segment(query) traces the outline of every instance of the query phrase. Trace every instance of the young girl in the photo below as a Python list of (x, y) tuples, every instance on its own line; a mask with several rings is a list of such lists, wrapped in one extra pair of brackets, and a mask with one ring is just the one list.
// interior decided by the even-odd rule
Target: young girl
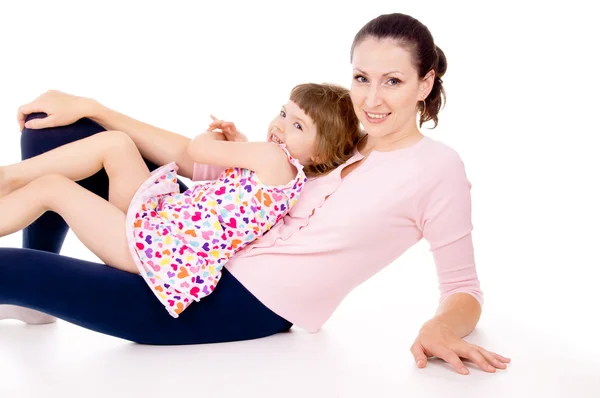
[[(0, 167), (0, 237), (27, 227), (48, 209), (60, 214), (83, 243), (107, 265), (141, 275), (159, 300), (173, 317), (178, 317), (190, 304), (210, 294), (218, 283), (222, 268), (229, 258), (265, 233), (282, 219), (296, 202), (308, 177), (326, 174), (349, 159), (360, 136), (359, 124), (354, 112), (348, 90), (331, 84), (302, 84), (293, 89), (288, 102), (268, 127), (267, 142), (229, 141), (227, 137), (242, 137), (233, 124), (215, 120), (206, 132), (193, 139), (186, 150), (196, 163), (227, 167), (217, 180), (199, 184), (180, 194), (177, 182), (177, 164), (171, 163), (150, 172), (134, 143), (124, 132), (106, 131), (10, 166)], [(110, 180), (108, 202), (82, 188), (74, 182), (88, 177), (104, 169)]]

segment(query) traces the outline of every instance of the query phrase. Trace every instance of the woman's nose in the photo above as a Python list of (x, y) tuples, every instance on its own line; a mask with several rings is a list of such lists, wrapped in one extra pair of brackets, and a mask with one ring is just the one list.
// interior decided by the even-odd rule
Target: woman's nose
[(366, 99), (366, 104), (368, 108), (372, 109), (376, 107), (381, 104), (381, 98), (379, 90), (380, 88), (376, 85), (372, 85), (369, 89)]

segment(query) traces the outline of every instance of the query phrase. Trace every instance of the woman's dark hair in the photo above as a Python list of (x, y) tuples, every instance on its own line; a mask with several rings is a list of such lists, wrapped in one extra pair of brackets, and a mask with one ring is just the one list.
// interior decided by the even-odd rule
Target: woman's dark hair
[(434, 42), (432, 35), (427, 27), (413, 17), (399, 13), (381, 15), (367, 23), (355, 36), (351, 49), (351, 62), (353, 57), (355, 47), (368, 38), (385, 39), (389, 38), (397, 41), (398, 45), (410, 52), (413, 64), (418, 72), (419, 78), (423, 79), (428, 72), (433, 69), (435, 73), (434, 83), (431, 92), (425, 100), (425, 104), (420, 103), (420, 126), (429, 120), (433, 120), (435, 129), (438, 122), (438, 114), (445, 103), (446, 96), (442, 80), (447, 68), (447, 61), (444, 53)]

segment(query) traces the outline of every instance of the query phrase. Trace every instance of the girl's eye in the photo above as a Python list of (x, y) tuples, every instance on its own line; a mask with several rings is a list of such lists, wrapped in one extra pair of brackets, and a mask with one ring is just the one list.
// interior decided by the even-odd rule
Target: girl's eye
[(302, 126), (297, 122), (295, 122), (294, 125), (296, 128), (302, 131), (303, 131)]
[(286, 116), (286, 115), (285, 111), (281, 110), (280, 112), (280, 116), (281, 116), (285, 118)]

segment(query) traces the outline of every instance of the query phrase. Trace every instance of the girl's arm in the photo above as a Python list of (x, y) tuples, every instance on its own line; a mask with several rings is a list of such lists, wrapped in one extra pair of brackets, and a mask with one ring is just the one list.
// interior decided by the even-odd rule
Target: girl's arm
[(223, 134), (219, 132), (208, 131), (192, 139), (187, 148), (187, 154), (194, 162), (219, 166), (245, 168), (255, 171), (262, 182), (268, 185), (283, 185), (291, 181), (297, 175), (297, 170), (289, 161), (285, 152), (275, 144), (268, 142), (232, 142), (224, 140)]

